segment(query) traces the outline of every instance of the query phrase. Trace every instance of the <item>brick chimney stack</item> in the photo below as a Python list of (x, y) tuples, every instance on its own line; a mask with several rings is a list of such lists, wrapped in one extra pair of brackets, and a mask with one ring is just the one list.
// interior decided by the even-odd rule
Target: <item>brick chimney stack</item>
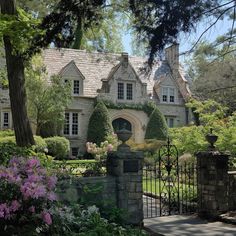
[(177, 44), (174, 44), (165, 49), (165, 58), (169, 65), (172, 71), (174, 77), (176, 80), (179, 75), (179, 44), (175, 43)]

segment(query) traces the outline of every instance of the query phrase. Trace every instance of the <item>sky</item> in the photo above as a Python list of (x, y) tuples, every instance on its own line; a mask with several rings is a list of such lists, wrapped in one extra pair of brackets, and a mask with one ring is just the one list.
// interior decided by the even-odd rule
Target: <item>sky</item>
[[(206, 20), (200, 23), (195, 32), (194, 31), (188, 34), (181, 34), (178, 41), (180, 45), (180, 54), (187, 51), (191, 49), (193, 44), (197, 41), (200, 36), (209, 25), (209, 19), (206, 19)], [(211, 28), (211, 29), (206, 32), (202, 38), (211, 42), (212, 42), (219, 36), (227, 32), (231, 27), (232, 22), (231, 22), (226, 19), (216, 22), (218, 23)], [(131, 37), (129, 33), (127, 33), (123, 35), (123, 43), (125, 51), (132, 55), (131, 44)], [(184, 55), (180, 56), (180, 60), (183, 62), (188, 59), (189, 55), (188, 53), (188, 55)]]

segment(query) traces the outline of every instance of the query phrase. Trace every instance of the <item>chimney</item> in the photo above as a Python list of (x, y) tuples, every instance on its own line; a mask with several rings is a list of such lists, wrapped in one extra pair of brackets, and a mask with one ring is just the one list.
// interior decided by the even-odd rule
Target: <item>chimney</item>
[(122, 52), (121, 55), (121, 65), (125, 68), (129, 67), (128, 66), (128, 56), (129, 58), (128, 53), (124, 52)]
[(172, 45), (165, 49), (165, 58), (169, 65), (172, 71), (174, 78), (176, 78), (176, 80), (179, 75), (179, 44), (176, 43)]

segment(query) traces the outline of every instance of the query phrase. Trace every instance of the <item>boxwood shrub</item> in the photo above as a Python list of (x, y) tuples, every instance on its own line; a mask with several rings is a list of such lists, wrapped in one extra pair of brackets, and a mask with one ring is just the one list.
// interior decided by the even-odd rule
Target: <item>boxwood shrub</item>
[(47, 138), (44, 139), (47, 145), (48, 150), (48, 154), (54, 157), (59, 160), (68, 158), (70, 147), (70, 145), (69, 140), (64, 137), (56, 136)]
[(99, 101), (101, 102), (98, 102), (89, 120), (88, 130), (87, 135), (87, 141), (95, 143), (99, 145), (101, 144), (101, 142), (105, 141), (106, 137), (111, 134), (113, 130), (111, 122), (109, 115), (108, 110), (103, 102)]
[(145, 139), (153, 139), (162, 140), (166, 140), (168, 135), (168, 127), (166, 123), (166, 121), (163, 115), (159, 110), (158, 108), (155, 108), (152, 113), (148, 122), (145, 137)]

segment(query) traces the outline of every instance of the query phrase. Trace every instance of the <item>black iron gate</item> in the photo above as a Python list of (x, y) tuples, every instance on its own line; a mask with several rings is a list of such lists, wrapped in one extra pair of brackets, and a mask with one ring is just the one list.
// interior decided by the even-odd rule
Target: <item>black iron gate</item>
[(179, 164), (178, 149), (173, 145), (171, 145), (168, 138), (167, 144), (162, 146), (159, 151), (158, 159), (152, 163), (145, 164), (143, 170), (143, 184), (144, 196), (143, 194), (144, 216), (145, 218), (149, 218), (159, 216), (179, 214), (191, 213), (196, 211), (197, 203), (197, 178), (196, 165), (193, 163), (188, 165), (187, 162), (182, 161)]

